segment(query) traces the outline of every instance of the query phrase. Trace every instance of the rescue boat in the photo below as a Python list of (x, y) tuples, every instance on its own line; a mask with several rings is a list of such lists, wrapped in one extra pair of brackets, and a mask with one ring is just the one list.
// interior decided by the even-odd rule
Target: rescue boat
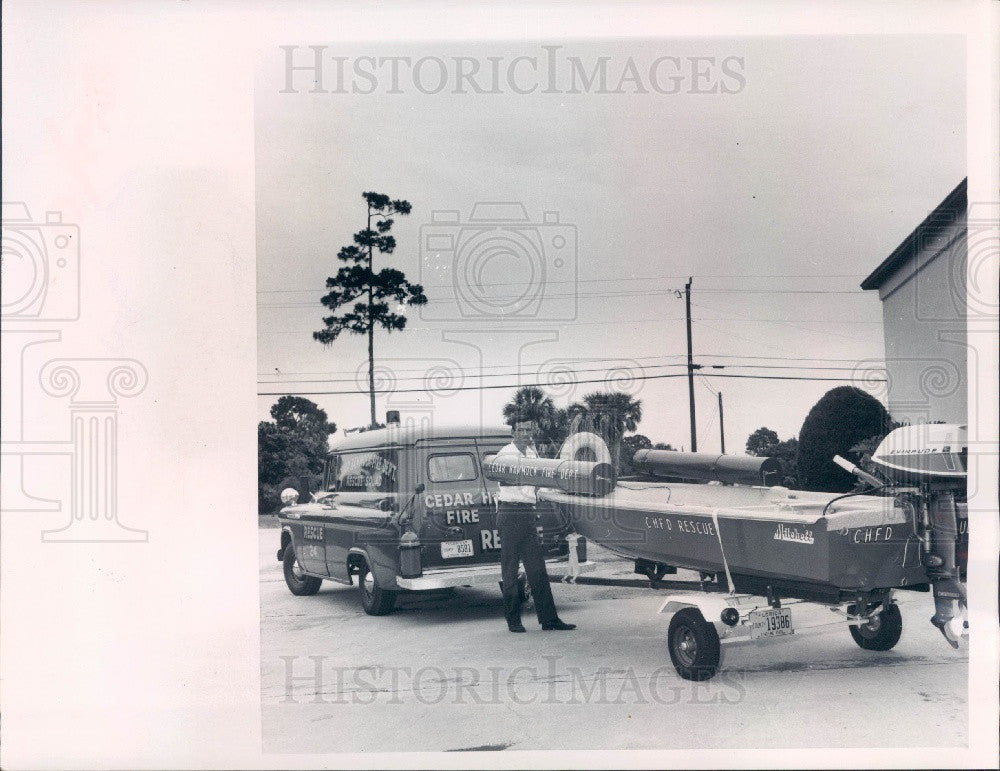
[[(773, 483), (779, 479), (773, 459), (650, 450), (636, 452), (633, 462), (644, 478), (638, 481), (618, 481), (606, 495), (582, 495), (569, 487), (540, 488), (539, 498), (552, 504), (583, 535), (620, 556), (633, 559), (662, 574), (684, 568), (725, 579), (731, 591), (763, 595), (780, 595), (822, 602), (874, 602), (891, 589), (934, 590), (937, 612), (932, 620), (952, 643), (957, 630), (944, 628), (966, 603), (963, 579), (968, 529), (966, 505), (955, 501), (965, 494), (966, 426), (932, 424), (897, 429), (887, 436), (871, 458), (883, 478), (873, 477), (842, 458), (831, 458), (879, 495), (853, 493), (841, 495), (793, 490)], [(608, 456), (602, 438), (582, 431), (563, 446), (563, 460)], [(662, 481), (662, 477), (711, 480), (707, 483)]]

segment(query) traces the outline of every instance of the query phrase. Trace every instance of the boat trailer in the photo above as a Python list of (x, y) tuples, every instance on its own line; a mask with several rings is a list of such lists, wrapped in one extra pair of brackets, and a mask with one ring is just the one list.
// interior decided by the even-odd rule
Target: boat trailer
[[(724, 573), (701, 573), (699, 580), (681, 580), (664, 577), (678, 573), (676, 567), (640, 560), (635, 562), (635, 572), (647, 578), (606, 578), (577, 574), (574, 570), (576, 533), (566, 536), (570, 542), (570, 564), (566, 575), (549, 577), (551, 582), (581, 585), (649, 589), (666, 592), (658, 612), (672, 616), (667, 631), (668, 652), (675, 669), (682, 678), (694, 681), (704, 681), (712, 678), (722, 667), (725, 649), (735, 645), (765, 643), (824, 632), (846, 627), (859, 648), (872, 651), (889, 651), (899, 641), (902, 631), (902, 617), (892, 589), (863, 592), (831, 602), (805, 587), (762, 582), (759, 594), (734, 592)], [(793, 625), (791, 607), (801, 604), (822, 605), (836, 615), (830, 622), (802, 627)], [(961, 615), (961, 628), (955, 630), (955, 640), (968, 636), (968, 621)], [(911, 587), (915, 591), (929, 592), (927, 585)]]
[[(902, 633), (902, 618), (893, 593), (902, 590), (933, 592), (935, 611), (931, 621), (954, 649), (969, 632), (964, 572), (967, 558), (968, 512), (964, 502), (967, 445), (964, 426), (929, 424), (895, 429), (870, 456), (876, 476), (837, 456), (832, 461), (856, 477), (859, 491), (827, 499), (818, 518), (796, 518), (797, 513), (817, 504), (814, 493), (798, 494), (779, 487), (768, 488), (766, 463), (750, 458), (701, 458), (669, 451), (638, 451), (633, 464), (647, 469), (651, 476), (694, 478), (741, 486), (753, 500), (752, 505), (733, 506), (734, 487), (699, 487), (712, 504), (673, 502), (668, 485), (639, 488), (604, 483), (608, 463), (588, 463), (571, 454), (557, 461), (521, 460), (522, 467), (504, 468), (498, 481), (540, 480), (550, 486), (543, 497), (567, 511), (578, 531), (622, 557), (635, 559), (636, 571), (645, 579), (618, 579), (579, 575), (576, 564), (575, 533), (570, 533), (569, 571), (553, 581), (590, 585), (651, 588), (669, 592), (659, 611), (671, 616), (667, 633), (670, 658), (680, 677), (696, 681), (711, 679), (721, 666), (723, 642), (781, 640), (797, 634), (790, 607), (798, 602), (825, 605), (837, 615), (833, 625), (846, 626), (857, 645), (865, 650), (884, 651), (894, 648)], [(852, 524), (833, 532), (838, 516), (849, 522), (856, 512), (835, 513), (831, 506), (838, 500), (867, 495), (866, 507), (883, 507), (893, 526), (905, 532), (894, 540), (876, 533), (868, 561), (854, 559), (847, 536)], [(770, 568), (763, 571), (757, 551), (786, 541), (822, 546), (826, 559), (819, 568), (807, 561), (790, 563), (772, 546)], [(698, 532), (713, 538), (699, 547), (687, 540), (683, 549), (670, 537), (680, 529), (675, 518), (681, 510), (700, 521)], [(699, 572), (700, 581), (663, 580), (680, 567)], [(641, 521), (649, 529), (646, 540), (629, 547), (626, 537), (639, 531)], [(763, 522), (780, 522), (772, 537), (763, 528)], [(660, 504), (645, 496), (655, 493), (666, 496)], [(718, 540), (718, 550), (709, 553), (705, 544)], [(725, 545), (722, 522), (735, 549)], [(598, 436), (586, 435), (590, 444), (600, 443)]]

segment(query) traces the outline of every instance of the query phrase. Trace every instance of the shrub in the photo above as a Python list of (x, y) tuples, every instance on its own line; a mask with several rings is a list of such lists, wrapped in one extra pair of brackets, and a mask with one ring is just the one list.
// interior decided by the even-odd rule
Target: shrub
[(852, 489), (856, 481), (852, 475), (838, 467), (831, 459), (838, 454), (856, 463), (861, 459), (851, 449), (869, 437), (884, 435), (892, 424), (890, 416), (882, 404), (862, 390), (852, 386), (841, 386), (828, 391), (810, 410), (799, 433), (797, 464), (798, 483), (801, 489), (828, 492), (846, 492)]

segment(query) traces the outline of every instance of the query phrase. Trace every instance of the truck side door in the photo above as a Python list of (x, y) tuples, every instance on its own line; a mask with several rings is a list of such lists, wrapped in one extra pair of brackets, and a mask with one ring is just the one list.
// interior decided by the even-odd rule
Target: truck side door
[(421, 559), (424, 567), (453, 567), (499, 560), (499, 551), (492, 551), (493, 524), (492, 504), (487, 497), (480, 466), (478, 449), (473, 439), (418, 441), (414, 453), (418, 477), (424, 481), (425, 490), (421, 497), (419, 535), (423, 545)]
[(336, 507), (327, 524), (325, 544), (326, 548), (326, 569), (331, 577), (344, 581), (349, 581), (347, 564), (350, 550), (356, 547), (364, 548), (372, 560), (384, 563), (395, 555), (398, 548), (395, 526), (390, 525), (390, 518), (398, 509), (398, 480), (397, 449), (373, 449), (341, 453), (334, 485), (336, 489)]

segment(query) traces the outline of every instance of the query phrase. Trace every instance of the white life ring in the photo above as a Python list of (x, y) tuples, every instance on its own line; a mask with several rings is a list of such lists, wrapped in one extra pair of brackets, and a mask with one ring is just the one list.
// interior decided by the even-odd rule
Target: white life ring
[(599, 435), (589, 432), (578, 432), (568, 437), (564, 443), (560, 452), (560, 458), (564, 460), (590, 460), (601, 463), (612, 464), (611, 454), (606, 443)]

